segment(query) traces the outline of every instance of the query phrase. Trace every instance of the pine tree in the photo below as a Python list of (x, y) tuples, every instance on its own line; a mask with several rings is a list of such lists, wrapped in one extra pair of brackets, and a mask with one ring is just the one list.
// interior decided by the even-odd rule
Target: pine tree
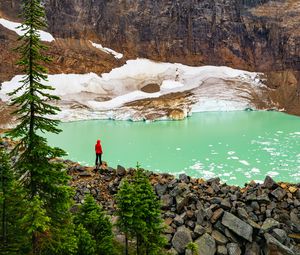
[(117, 195), (117, 201), (118, 211), (117, 209), (118, 220), (117, 225), (122, 232), (129, 236), (135, 236), (136, 240), (136, 251), (138, 255), (143, 254), (161, 254), (161, 249), (165, 244), (165, 240), (162, 236), (163, 226), (161, 217), (160, 204), (158, 199), (153, 190), (148, 178), (143, 170), (141, 170), (138, 164), (136, 173), (130, 182), (124, 181)]
[(24, 209), (28, 207), (28, 202), (26, 199), (26, 195), (23, 189), (16, 180), (12, 170), (8, 155), (4, 149), (0, 148), (0, 216), (1, 220), (0, 229), (0, 254), (22, 254), (21, 250), (25, 250), (25, 247), (28, 242), (27, 237), (26, 239), (27, 234), (21, 227), (20, 221), (25, 213)]
[(111, 255), (115, 253), (113, 245), (113, 240), (112, 225), (109, 219), (105, 214), (101, 206), (99, 206), (91, 195), (87, 195), (84, 202), (79, 211), (76, 217), (75, 222), (77, 224), (81, 224), (88, 232), (92, 236), (96, 243), (96, 254), (107, 255)]
[(13, 178), (11, 170), (10, 172), (9, 160), (8, 162), (8, 157), (4, 151), (0, 147), (0, 173), (1, 175), (0, 190), (1, 218), (1, 249), (3, 246), (3, 250), (8, 244), (8, 214), (7, 205), (8, 207), (7, 200), (13, 185)]
[(144, 171), (137, 166), (137, 170), (133, 180), (133, 188), (135, 192), (135, 204), (134, 202), (135, 214), (133, 220), (134, 231), (136, 235), (137, 245), (137, 254), (145, 254), (149, 255), (151, 254), (155, 255), (161, 253), (161, 249), (165, 244), (165, 240), (162, 236), (163, 226), (163, 222), (161, 218), (161, 213), (159, 200), (154, 192), (149, 180)]
[[(48, 118), (47, 116), (55, 115), (59, 109), (49, 103), (60, 98), (48, 93), (54, 88), (43, 84), (47, 79), (47, 70), (42, 64), (51, 60), (41, 52), (47, 49), (40, 41), (39, 29), (40, 30), (46, 27), (45, 14), (44, 9), (40, 0), (22, 0), (24, 21), (22, 27), (24, 35), (19, 38), (21, 45), (17, 50), (22, 55), (18, 63), (23, 69), (24, 76), (20, 87), (10, 94), (12, 97), (12, 103), (17, 109), (14, 113), (18, 118), (19, 123), (16, 128), (9, 132), (10, 136), (19, 140), (18, 145), (14, 148), (13, 153), (18, 159), (15, 169), (19, 175), (25, 177), (26, 181), (24, 182), (28, 195), (28, 199), (33, 201), (37, 194), (41, 203), (41, 209), (45, 209), (45, 217), (50, 217), (50, 225), (49, 230), (51, 238), (48, 241), (47, 251), (51, 254), (72, 254), (76, 245), (73, 226), (69, 211), (71, 194), (70, 189), (67, 185), (68, 177), (61, 163), (50, 161), (50, 159), (63, 156), (64, 152), (58, 148), (53, 148), (48, 145), (46, 139), (38, 134), (42, 132), (48, 132), (57, 133), (61, 131), (57, 128), (58, 121)], [(37, 236), (32, 232), (31, 244), (34, 255), (35, 253), (35, 247), (40, 247)], [(42, 254), (47, 254), (45, 249)], [(34, 218), (31, 223), (34, 224)]]
[(133, 185), (129, 184), (128, 180), (124, 180), (118, 192), (116, 197), (117, 207), (117, 215), (118, 217), (117, 226), (120, 230), (122, 232), (125, 234), (125, 255), (128, 255), (128, 241), (129, 237), (134, 233), (132, 233), (133, 227), (133, 220), (135, 209), (134, 202), (134, 198), (135, 192), (133, 189)]
[(83, 224), (80, 224), (76, 226), (76, 234), (78, 241), (78, 246), (77, 255), (94, 255), (96, 252), (96, 243), (92, 236), (89, 233), (82, 225)]

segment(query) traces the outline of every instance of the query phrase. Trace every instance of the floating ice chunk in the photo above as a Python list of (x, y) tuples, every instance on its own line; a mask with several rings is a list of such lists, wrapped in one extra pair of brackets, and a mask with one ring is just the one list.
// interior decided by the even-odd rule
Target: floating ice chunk
[(255, 173), (260, 173), (260, 170), (257, 168), (252, 168), (250, 171), (250, 172)]
[(259, 184), (263, 184), (265, 182), (262, 180), (254, 180), (254, 182)]
[(198, 170), (202, 169), (203, 165), (199, 162), (195, 163), (194, 165), (190, 166), (190, 169), (197, 170)]
[(248, 162), (245, 160), (239, 160), (240, 163), (245, 165), (248, 166), (250, 165), (249, 162)]
[(232, 155), (235, 154), (235, 151), (230, 151), (229, 150), (228, 155)]
[(271, 177), (275, 177), (275, 176), (279, 175), (279, 173), (275, 171), (268, 171), (267, 174), (268, 175)]
[(179, 151), (182, 149), (178, 147), (177, 146), (176, 150)]

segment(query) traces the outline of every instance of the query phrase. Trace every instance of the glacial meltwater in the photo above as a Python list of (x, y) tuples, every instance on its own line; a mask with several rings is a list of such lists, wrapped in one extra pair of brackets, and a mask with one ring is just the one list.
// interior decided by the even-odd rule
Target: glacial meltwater
[(103, 151), (103, 160), (108, 162), (108, 166), (115, 167), (119, 164), (126, 167), (135, 167), (138, 161), (143, 168), (157, 172), (165, 172), (175, 174), (185, 173), (190, 176), (208, 178), (219, 176), (221, 180), (230, 184), (242, 185), (251, 180), (262, 181), (267, 174), (279, 181), (300, 182), (300, 118), (282, 113), (257, 111), (249, 112), (213, 112), (197, 113), (182, 121), (131, 122), (127, 121), (99, 120), (63, 123), (59, 126), (63, 131), (58, 135), (47, 134), (48, 141), (52, 145), (63, 148), (68, 154), (67, 158), (85, 165), (93, 165), (95, 159), (94, 146), (97, 139), (101, 140)]

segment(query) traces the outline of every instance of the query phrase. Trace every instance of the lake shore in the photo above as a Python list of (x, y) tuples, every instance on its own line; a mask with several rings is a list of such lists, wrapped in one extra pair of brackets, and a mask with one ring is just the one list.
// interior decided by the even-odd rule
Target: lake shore
[[(276, 183), (271, 177), (267, 176), (263, 184), (256, 183), (252, 181), (243, 187), (234, 186), (221, 183), (219, 177), (206, 180), (199, 178), (192, 178), (182, 173), (178, 178), (169, 174), (159, 174), (151, 172), (146, 172), (158, 198), (161, 202), (162, 216), (165, 223), (164, 234), (168, 242), (166, 248), (170, 254), (182, 254), (191, 255), (185, 248), (189, 242), (195, 242), (199, 248), (199, 254), (203, 255), (224, 254), (245, 254), (249, 255), (264, 254), (282, 255), (287, 254), (296, 255), (300, 254), (300, 183), (294, 184), (280, 182)], [(113, 223), (116, 219), (114, 215), (116, 209), (115, 196), (123, 179), (132, 177), (136, 169), (119, 166), (115, 169), (110, 167), (106, 167), (99, 171), (95, 171), (94, 167), (83, 166), (69, 160), (58, 160), (64, 163), (70, 177), (70, 184), (75, 190), (74, 200), (76, 204), (72, 210), (76, 210), (77, 205), (83, 202), (86, 194), (91, 194), (105, 209), (111, 215)], [(10, 150), (12, 144), (7, 141), (1, 141), (0, 146)], [(122, 240), (123, 236), (116, 231), (117, 238)]]
[[(168, 241), (167, 248), (170, 254), (191, 254), (184, 247), (192, 241), (198, 244), (200, 255), (227, 254), (262, 254), (294, 254), (300, 254), (300, 184), (277, 183), (268, 175), (262, 185), (253, 181), (243, 187), (231, 186), (220, 182), (220, 178), (214, 178), (207, 180), (191, 178), (183, 173), (177, 178), (169, 174), (160, 174), (148, 172), (149, 179), (162, 205), (162, 216), (166, 226), (164, 234)], [(70, 161), (65, 161), (69, 173), (72, 178), (70, 185), (76, 189), (74, 200), (79, 204), (83, 201), (86, 193), (92, 194), (112, 216), (116, 209), (114, 197), (123, 178), (130, 178), (136, 170), (132, 168), (126, 169), (120, 165), (115, 169), (109, 167), (96, 173), (93, 167), (85, 167)], [(111, 219), (115, 221), (115, 215)]]

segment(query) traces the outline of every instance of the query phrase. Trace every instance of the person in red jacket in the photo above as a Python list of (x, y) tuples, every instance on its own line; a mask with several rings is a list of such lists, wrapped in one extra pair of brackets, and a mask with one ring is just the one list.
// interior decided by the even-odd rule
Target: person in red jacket
[(102, 147), (100, 143), (100, 140), (97, 140), (97, 144), (96, 142), (95, 147), (96, 159), (95, 164), (97, 168), (98, 166), (98, 158), (99, 160), (100, 167), (102, 164), (102, 159), (101, 159), (103, 151), (102, 152)]

